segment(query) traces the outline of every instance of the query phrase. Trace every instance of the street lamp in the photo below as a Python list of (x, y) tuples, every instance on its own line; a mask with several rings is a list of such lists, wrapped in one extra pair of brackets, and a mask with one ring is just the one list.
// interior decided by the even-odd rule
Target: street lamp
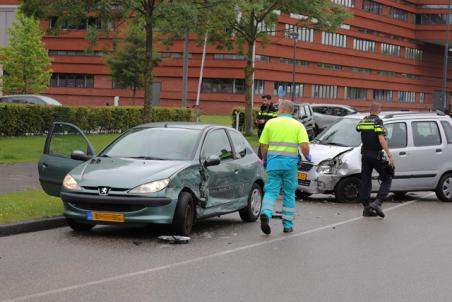
[(292, 80), (291, 99), (293, 103), (295, 99), (295, 79), (296, 61), (296, 43), (298, 35), (296, 32), (291, 32), (289, 35), (292, 37), (293, 41), (293, 47), (292, 66)]
[(448, 114), (449, 108), (449, 100), (447, 91), (447, 87), (448, 65), (449, 41), (450, 18), (451, 10), (451, 0), (449, 0), (448, 3), (448, 10), (446, 22), (446, 34), (444, 50), (443, 72), (443, 83), (442, 87), (443, 101), (443, 111)]

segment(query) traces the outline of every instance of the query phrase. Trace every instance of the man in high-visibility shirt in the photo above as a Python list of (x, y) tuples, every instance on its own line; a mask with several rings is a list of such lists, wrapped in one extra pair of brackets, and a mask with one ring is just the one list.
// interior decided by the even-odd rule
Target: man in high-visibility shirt
[(266, 234), (271, 234), (271, 229), (269, 223), (272, 216), (274, 206), (276, 199), (280, 192), (280, 187), (282, 182), (284, 195), (282, 213), (283, 232), (288, 233), (293, 232), (293, 221), (295, 214), (295, 192), (298, 186), (297, 170), (299, 159), (299, 147), (307, 160), (311, 161), (312, 159), (309, 153), (309, 142), (308, 135), (303, 124), (291, 117), (294, 107), (293, 102), (286, 100), (279, 101), (278, 117), (270, 120), (266, 124), (259, 141), (264, 162), (264, 166), (267, 171), (267, 181), (264, 188), (265, 193), (260, 217), (261, 223), (261, 230)]

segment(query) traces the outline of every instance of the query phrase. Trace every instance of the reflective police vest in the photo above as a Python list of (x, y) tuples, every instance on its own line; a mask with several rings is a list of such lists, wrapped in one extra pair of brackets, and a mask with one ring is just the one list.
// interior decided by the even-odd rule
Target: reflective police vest
[(293, 118), (289, 115), (280, 115), (279, 117), (269, 120), (266, 125), (260, 139), (260, 143), (269, 145), (268, 150), (268, 155), (281, 155), (291, 157), (298, 157), (300, 143), (309, 142), (307, 133), (303, 124)]

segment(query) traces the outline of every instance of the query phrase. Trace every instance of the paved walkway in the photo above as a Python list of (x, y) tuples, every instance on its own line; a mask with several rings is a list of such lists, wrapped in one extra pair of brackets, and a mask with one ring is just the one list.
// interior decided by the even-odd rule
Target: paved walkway
[(40, 188), (39, 180), (38, 176), (37, 163), (27, 164), (0, 164), (0, 194), (12, 192), (17, 192)]

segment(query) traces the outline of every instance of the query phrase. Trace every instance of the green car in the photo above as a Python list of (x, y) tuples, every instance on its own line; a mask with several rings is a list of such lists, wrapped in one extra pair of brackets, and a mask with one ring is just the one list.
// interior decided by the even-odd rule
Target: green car
[(40, 183), (46, 193), (53, 196), (61, 196), (64, 206), (64, 214), (70, 227), (76, 231), (88, 231), (97, 224), (171, 224), (178, 235), (189, 235), (196, 220), (238, 211), (242, 220), (246, 222), (257, 221), (262, 206), (263, 176), (263, 169), (255, 152), (240, 132), (227, 127), (189, 123), (159, 123), (147, 124), (135, 127), (122, 134), (97, 155), (89, 141), (79, 128), (69, 123), (56, 122), (48, 134), (43, 153), (38, 165)]

